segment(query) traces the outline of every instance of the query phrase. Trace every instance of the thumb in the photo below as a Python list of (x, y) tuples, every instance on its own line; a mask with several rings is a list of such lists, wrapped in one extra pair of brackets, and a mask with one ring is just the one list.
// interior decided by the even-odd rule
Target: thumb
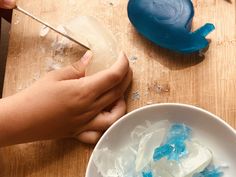
[(85, 76), (85, 70), (90, 61), (92, 57), (92, 53), (91, 51), (87, 51), (84, 55), (80, 60), (76, 62), (71, 65), (61, 69), (53, 71), (52, 74), (53, 74), (55, 79), (58, 80), (65, 80), (78, 79)]
[(13, 9), (16, 5), (16, 0), (0, 0), (0, 8), (9, 9)]

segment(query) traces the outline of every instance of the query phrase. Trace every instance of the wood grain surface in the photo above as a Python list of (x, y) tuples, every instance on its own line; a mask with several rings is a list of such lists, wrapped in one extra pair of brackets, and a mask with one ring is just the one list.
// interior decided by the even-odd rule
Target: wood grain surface
[[(212, 41), (209, 49), (203, 58), (196, 55), (191, 55), (185, 56), (173, 53), (154, 45), (142, 37), (134, 30), (127, 17), (127, 0), (38, 0), (34, 1), (20, 0), (21, 6), (30, 12), (53, 25), (57, 26), (79, 15), (91, 15), (96, 17), (108, 28), (113, 32), (122, 47), (130, 58), (130, 62), (134, 72), (134, 78), (132, 87), (128, 94), (128, 111), (131, 111), (142, 106), (153, 103), (174, 102), (185, 103), (201, 107), (221, 117), (232, 126), (236, 129), (236, 14), (236, 7), (235, 0), (230, 1), (222, 0), (193, 0), (195, 8), (195, 16), (193, 24), (195, 29), (208, 22), (215, 24), (216, 29), (212, 34), (208, 36)], [(49, 32), (47, 36), (43, 38), (38, 35), (43, 26), (18, 12), (14, 12), (11, 33), (4, 87), (4, 97), (9, 96), (29, 86), (49, 70), (48, 65), (53, 62), (57, 66), (63, 66), (78, 60), (85, 51), (72, 43), (67, 43), (64, 54), (55, 50), (55, 40), (62, 41), (61, 37), (53, 32)], [(18, 145), (0, 149), (0, 177), (23, 177), (27, 176), (36, 177), (83, 177), (85, 174), (86, 166), (93, 147), (89, 147), (72, 140), (56, 140)]]

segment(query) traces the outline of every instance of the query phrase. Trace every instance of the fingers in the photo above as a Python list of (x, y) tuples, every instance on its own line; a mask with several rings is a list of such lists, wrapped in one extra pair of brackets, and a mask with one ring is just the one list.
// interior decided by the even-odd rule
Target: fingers
[(14, 0), (0, 0), (0, 8), (9, 9), (13, 9), (16, 5), (16, 1)]
[(113, 107), (110, 112), (103, 112), (99, 114), (92, 120), (88, 123), (85, 129), (87, 130), (85, 131), (104, 131), (108, 129), (111, 125), (123, 116), (126, 112), (126, 104), (124, 100), (124, 98), (120, 98)]
[(91, 131), (88, 131), (84, 132), (78, 135), (76, 138), (77, 139), (82, 142), (88, 144), (96, 144), (101, 137), (102, 136), (102, 132)]
[(96, 101), (93, 105), (93, 108), (94, 110), (98, 109), (102, 109), (102, 110), (119, 98), (123, 96), (125, 92), (128, 88), (131, 82), (133, 75), (132, 71), (130, 70), (127, 75), (126, 75), (124, 80), (119, 84), (117, 86), (110, 90), (99, 98)]
[(87, 83), (86, 87), (93, 93), (95, 97), (97, 97), (109, 90), (121, 82), (130, 70), (128, 60), (124, 53), (122, 52), (119, 57), (119, 58), (115, 64), (109, 69), (102, 71), (94, 75), (86, 77)]
[(104, 131), (109, 128), (112, 124), (124, 115), (126, 111), (126, 105), (124, 99), (122, 98), (121, 100), (120, 98), (110, 112), (107, 112), (101, 113), (92, 120), (86, 127), (86, 131), (85, 131), (76, 136), (76, 140), (77, 139), (82, 142), (88, 144), (96, 144), (99, 140), (101, 137)]
[(75, 63), (71, 65), (61, 69), (53, 71), (50, 73), (53, 77), (55, 79), (60, 81), (61, 80), (65, 80), (78, 79), (85, 76), (85, 70), (89, 62), (92, 57), (92, 53), (91, 51), (87, 51), (81, 59)]

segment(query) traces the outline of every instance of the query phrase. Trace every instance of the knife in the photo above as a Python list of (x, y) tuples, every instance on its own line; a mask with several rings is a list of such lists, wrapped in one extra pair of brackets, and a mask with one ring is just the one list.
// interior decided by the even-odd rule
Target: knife
[(68, 35), (65, 33), (58, 30), (49, 24), (39, 19), (33, 15), (21, 8), (22, 7), (16, 6), (15, 9), (24, 14), (30, 17), (40, 23), (44, 25), (57, 33), (58, 33), (66, 38), (67, 38), (72, 41), (78, 44), (88, 50), (90, 50), (90, 48), (84, 44), (83, 44), (77, 40), (73, 37)]

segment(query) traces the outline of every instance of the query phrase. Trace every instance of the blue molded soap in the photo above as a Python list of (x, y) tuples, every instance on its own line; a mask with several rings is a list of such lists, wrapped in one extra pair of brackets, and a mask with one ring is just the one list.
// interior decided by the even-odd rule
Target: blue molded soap
[(173, 124), (170, 129), (167, 135), (167, 138), (165, 142), (162, 146), (156, 148), (154, 152), (153, 159), (155, 161), (157, 161), (163, 158), (163, 157), (167, 157), (168, 160), (175, 160), (177, 161), (182, 157), (187, 154), (187, 151), (185, 141), (190, 139), (192, 131), (190, 127), (189, 127), (184, 124)]
[(215, 29), (214, 25), (208, 23), (203, 26), (194, 32), (191, 32), (192, 22), (194, 14), (194, 10), (193, 5), (191, 0), (129, 0), (128, 7), (128, 15), (131, 22), (140, 34), (160, 46), (168, 49), (182, 53), (191, 53), (200, 51), (209, 46), (209, 42), (205, 38), (209, 33)]

